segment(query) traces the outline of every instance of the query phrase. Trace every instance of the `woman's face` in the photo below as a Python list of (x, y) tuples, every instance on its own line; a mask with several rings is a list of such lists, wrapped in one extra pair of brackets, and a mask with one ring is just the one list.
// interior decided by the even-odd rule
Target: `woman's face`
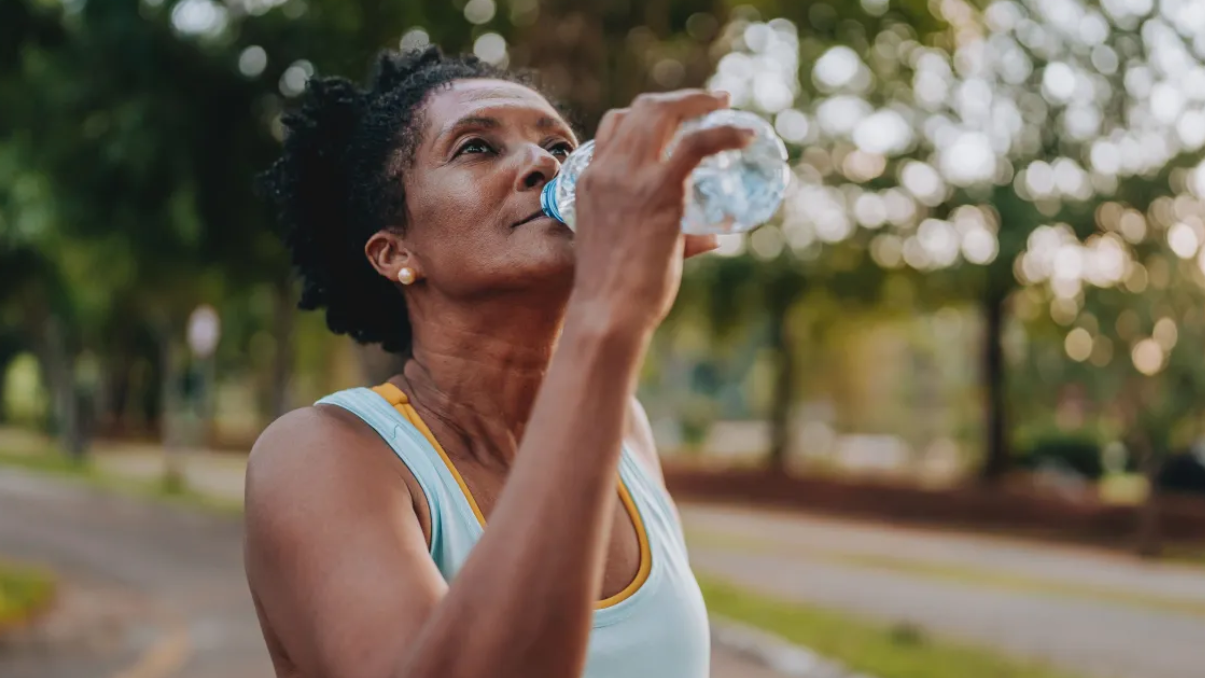
[(566, 294), (573, 278), (572, 232), (562, 224), (541, 214), (540, 189), (558, 173), (560, 163), (578, 144), (569, 126), (543, 96), (522, 85), (496, 80), (460, 80), (429, 95), (418, 122), (420, 137), (411, 166), (404, 172), (408, 226), (400, 242), (415, 269), (429, 287), (451, 298), (469, 298), (541, 288)]

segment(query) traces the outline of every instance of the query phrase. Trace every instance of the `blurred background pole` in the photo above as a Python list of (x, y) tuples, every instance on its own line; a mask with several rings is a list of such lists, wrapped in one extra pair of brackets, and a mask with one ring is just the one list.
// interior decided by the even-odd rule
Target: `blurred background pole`
[(100, 367), (95, 355), (89, 351), (84, 351), (76, 358), (73, 373), (73, 387), (70, 396), (75, 399), (74, 410), (74, 424), (71, 432), (69, 452), (74, 461), (81, 462), (86, 458), (95, 429), (97, 396), (101, 386)]
[(297, 295), (294, 289), (291, 275), (283, 275), (276, 280), (274, 286), (273, 323), (275, 351), (273, 355), (270, 410), (269, 414), (274, 419), (283, 415), (290, 409), (289, 394), (289, 382), (293, 366), (294, 354), (294, 341)]
[(213, 415), (213, 382), (215, 378), (214, 352), (220, 339), (221, 327), (220, 319), (215, 309), (206, 303), (196, 307), (189, 316), (186, 333), (187, 344), (193, 361), (194, 386), (189, 394), (189, 406), (181, 408), (180, 385), (176, 377), (174, 343), (167, 337), (164, 353), (163, 377), (165, 381), (163, 409), (165, 464), (163, 482), (168, 491), (180, 491), (185, 485), (183, 450), (185, 446), (198, 446), (208, 444)]
[(220, 318), (216, 310), (208, 304), (202, 304), (195, 309), (190, 316), (187, 331), (187, 339), (194, 363), (195, 385), (192, 395), (196, 426), (189, 442), (194, 446), (209, 446), (214, 412), (214, 384), (216, 377), (214, 354), (220, 338), (221, 330)]
[(169, 322), (161, 322), (158, 330), (160, 350), (159, 420), (164, 456), (164, 465), (162, 481), (164, 488), (170, 489), (182, 487), (182, 478), (180, 454), (179, 417), (180, 405), (178, 373), (177, 369), (178, 355)]

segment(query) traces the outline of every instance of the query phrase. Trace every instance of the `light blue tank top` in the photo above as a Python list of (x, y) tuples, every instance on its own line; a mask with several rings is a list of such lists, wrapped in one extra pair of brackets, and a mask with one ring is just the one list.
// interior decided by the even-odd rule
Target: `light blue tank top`
[[(689, 565), (683, 531), (665, 490), (624, 447), (619, 464), (621, 494), (638, 530), (643, 529), (641, 574), (625, 592), (601, 602), (595, 611), (584, 678), (705, 678), (709, 677), (710, 641), (707, 615), (701, 593)], [(335, 393), (317, 403), (342, 407), (365, 421), (386, 441), (415, 477), (427, 499), (431, 521), (430, 555), (447, 582), (451, 582), (483, 532), (483, 522), (454, 467), (412, 409), (404, 404), (405, 395), (389, 384), (375, 389), (357, 388)]]

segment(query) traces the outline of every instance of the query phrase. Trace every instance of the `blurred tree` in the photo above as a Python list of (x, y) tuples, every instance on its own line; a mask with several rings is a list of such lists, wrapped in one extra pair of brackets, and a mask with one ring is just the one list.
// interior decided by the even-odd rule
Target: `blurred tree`
[[(1200, 358), (1200, 348), (1205, 342), (1205, 274), (1196, 256), (1200, 241), (1186, 239), (1185, 222), (1161, 226), (1160, 215), (1176, 202), (1162, 196), (1145, 209), (1151, 230), (1147, 238), (1125, 251), (1123, 260), (1127, 273), (1119, 286), (1087, 288), (1074, 294), (1053, 285), (1048, 294), (1055, 323), (1062, 326), (1057, 342), (1065, 356), (1065, 366), (1047, 375), (1045, 387), (1056, 393), (1068, 393), (1067, 385), (1079, 385), (1075, 397), (1091, 404), (1100, 416), (1110, 417), (1120, 423), (1119, 433), (1146, 480), (1148, 491), (1136, 530), (1135, 546), (1143, 556), (1157, 555), (1160, 549), (1158, 510), (1159, 474), (1172, 449), (1192, 447), (1201, 437), (1205, 411), (1205, 365)], [(1031, 249), (1022, 254), (1023, 260), (1056, 257), (1061, 253), (1086, 249), (1065, 226), (1035, 232), (1040, 240), (1050, 237), (1042, 251)], [(1117, 243), (1122, 218), (1142, 213), (1116, 202), (1103, 205), (1101, 220)], [(1203, 210), (1200, 202), (1187, 196), (1178, 197), (1180, 209)]]
[[(936, 14), (929, 33), (915, 17), (902, 17), (886, 3), (863, 2), (861, 9), (880, 17), (863, 29), (833, 13), (808, 9), (807, 18), (817, 37), (778, 20), (763, 24), (739, 16), (724, 30), (723, 52), (710, 86), (732, 91), (737, 104), (772, 114), (781, 136), (800, 147), (796, 188), (783, 213), (782, 240), (807, 257), (851, 246), (869, 253), (875, 264), (891, 269), (909, 268), (928, 274), (947, 270), (959, 283), (961, 296), (979, 300), (984, 328), (981, 355), (986, 431), (982, 477), (990, 482), (1008, 470), (1010, 454), (1004, 340), (1010, 301), (1022, 286), (1036, 282), (1019, 265), (1033, 233), (1050, 223), (1065, 223), (1081, 240), (1100, 230), (1095, 207), (1117, 195), (1129, 200), (1171, 192), (1165, 167), (1196, 163), (1205, 140), (1205, 115), (1186, 102), (1203, 97), (1205, 28), (1178, 3), (1161, 3), (1153, 13), (1125, 3), (1095, 3), (1078, 0), (997, 0), (983, 6), (956, 0), (928, 3)], [(1112, 273), (1079, 269), (1074, 284), (1105, 285)], [(810, 67), (794, 77), (800, 62)]]
[[(708, 309), (713, 330), (721, 338), (758, 317), (767, 318), (769, 349), (774, 359), (774, 383), (770, 409), (771, 435), (768, 463), (775, 470), (784, 470), (791, 444), (791, 414), (798, 389), (798, 352), (803, 345), (801, 333), (823, 332), (823, 328), (800, 328), (789, 321), (791, 308), (813, 287), (851, 304), (870, 305), (878, 300), (887, 273), (868, 258), (865, 244), (854, 242), (830, 250), (821, 258), (816, 237), (771, 224), (754, 233), (749, 240), (750, 254), (696, 267), (689, 277), (682, 306)], [(734, 12), (734, 17), (718, 34), (711, 51), (720, 56), (715, 74), (709, 79), (708, 87), (732, 92), (734, 104), (774, 115), (779, 131), (790, 144), (793, 160), (808, 162), (796, 124), (809, 125), (797, 110), (789, 108), (793, 103), (804, 104), (817, 93), (814, 87), (799, 78), (800, 65), (823, 51), (823, 46), (837, 42), (864, 43), (867, 33), (900, 21), (928, 32), (940, 27), (926, 9), (909, 3), (887, 18), (872, 17), (858, 7), (845, 3), (812, 2), (808, 3), (762, 3), (757, 7), (744, 6)], [(816, 207), (804, 192), (789, 193), (784, 221)], [(762, 23), (759, 9), (776, 18)]]
[[(639, 91), (705, 84), (732, 92), (737, 103), (772, 117), (796, 161), (798, 178), (779, 223), (760, 230), (746, 243), (749, 254), (694, 265), (680, 306), (708, 313), (717, 329), (732, 333), (762, 323), (775, 359), (773, 462), (781, 465), (787, 445), (787, 420), (797, 387), (800, 337), (815, 330), (791, 319), (791, 311), (817, 289), (851, 303), (892, 302), (887, 282), (908, 279), (922, 305), (971, 298), (982, 306), (987, 478), (1000, 476), (1009, 460), (1004, 341), (1019, 289), (1036, 283), (1071, 285), (1068, 275), (1025, 271), (1038, 229), (1061, 222), (1084, 242), (1103, 228), (1097, 206), (1111, 199), (1144, 206), (1169, 190), (1183, 194), (1189, 180), (1162, 168), (1197, 162), (1205, 131), (1201, 29), (1170, 2), (1140, 16), (1116, 3), (997, 1), (983, 8), (959, 0), (841, 3), (818, 0), (657, 0), (652, 2), (537, 0), (390, 3), (325, 0), (144, 0), (127, 3), (0, 1), (0, 243), (5, 257), (37, 251), (41, 263), (23, 275), (55, 293), (24, 316), (45, 357), (58, 345), (65, 366), (85, 347), (102, 357), (111, 389), (128, 382), (148, 340), (157, 341), (163, 397), (173, 392), (184, 317), (201, 301), (237, 306), (268, 289), (274, 310), (255, 317), (274, 333), (272, 414), (287, 408), (285, 384), (293, 365), (293, 296), (285, 258), (249, 177), (268, 165), (277, 149), (280, 114), (314, 73), (360, 75), (379, 48), (437, 42), (450, 50), (472, 50), (491, 62), (542, 68), (546, 84), (573, 105), (587, 130), (606, 108), (626, 104)], [(1118, 275), (1084, 264), (1076, 278), (1081, 287), (1107, 287)], [(1109, 257), (1112, 245), (1093, 244), (1090, 257)], [(1115, 227), (1125, 244), (1136, 225)]]
[[(251, 190), (251, 177), (270, 163), (279, 138), (279, 114), (315, 72), (360, 75), (380, 48), (437, 42), (451, 50), (472, 49), (489, 61), (550, 66), (549, 79), (585, 83), (600, 73), (589, 41), (565, 40), (584, 17), (566, 3), (511, 2), (509, 16), (499, 16), (495, 3), (350, 3), (331, 0), (215, 3), (210, 0), (148, 0), (137, 3), (67, 3), (3, 0), (0, 10), (4, 32), (0, 84), (6, 116), (0, 135), (6, 156), (41, 192), (42, 227), (29, 238), (67, 277), (79, 310), (76, 349), (88, 344), (104, 351), (110, 385), (128, 384), (141, 336), (155, 337), (161, 406), (167, 404), (183, 364), (180, 347), (184, 318), (198, 302), (238, 296), (267, 284), (276, 302), (269, 324), (275, 335), (272, 414), (286, 409), (285, 384), (292, 367), (293, 289), (266, 210)], [(570, 96), (587, 121), (645, 88), (652, 63), (635, 68), (619, 52), (605, 80), (620, 83), (597, 98)], [(678, 39), (695, 2), (672, 8), (628, 9), (610, 16), (601, 43), (619, 45), (642, 15), (668, 11), (655, 39)], [(563, 52), (542, 52), (538, 36), (559, 36), (559, 46), (587, 56), (561, 59)], [(532, 36), (532, 45), (508, 56), (504, 35), (515, 41), (520, 33)], [(696, 41), (696, 58), (705, 57), (703, 37)], [(690, 78), (701, 80), (707, 68), (697, 66)]]

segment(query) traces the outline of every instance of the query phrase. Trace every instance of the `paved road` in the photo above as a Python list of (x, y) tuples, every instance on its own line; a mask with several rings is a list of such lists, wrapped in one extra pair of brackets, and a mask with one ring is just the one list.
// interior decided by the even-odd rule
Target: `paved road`
[(48, 619), (48, 625), (13, 641), (0, 655), (0, 675), (11, 678), (259, 678), (272, 675), (242, 576), (239, 521), (138, 501), (13, 471), (0, 470), (0, 551), (7, 556), (50, 565), (67, 581), (60, 609)]
[[(0, 554), (52, 566), (66, 581), (59, 607), (39, 628), (0, 645), (0, 677), (13, 678), (267, 678), (272, 673), (244, 584), (241, 557), (241, 528), (238, 520), (125, 498), (71, 484), (0, 468)], [(713, 678), (776, 678), (772, 673), (718, 650), (714, 657)]]
[(697, 570), (718, 574), (748, 587), (784, 599), (796, 599), (890, 622), (906, 621), (933, 632), (1000, 649), (1017, 656), (1039, 659), (1100, 678), (1200, 678), (1205, 675), (1205, 571), (1195, 568), (1143, 563), (1129, 558), (1087, 550), (939, 532), (895, 528), (855, 522), (730, 508), (687, 506), (682, 511), (692, 542), (692, 563)]
[[(908, 621), (935, 633), (951, 636), (1020, 656), (1043, 659), (1098, 678), (1200, 678), (1205, 675), (1205, 569), (1144, 563), (1126, 557), (1075, 548), (949, 532), (897, 528), (867, 523), (720, 507), (682, 506), (683, 516), (691, 535), (692, 563), (700, 570), (719, 574), (780, 598), (801, 600), (887, 621)], [(232, 500), (241, 498), (242, 463), (234, 457), (199, 454), (188, 459), (188, 476), (191, 487)], [(162, 468), (161, 456), (149, 451), (114, 452), (101, 457), (102, 468), (121, 475), (154, 478)], [(5, 548), (5, 505), (0, 501), (0, 551)]]

